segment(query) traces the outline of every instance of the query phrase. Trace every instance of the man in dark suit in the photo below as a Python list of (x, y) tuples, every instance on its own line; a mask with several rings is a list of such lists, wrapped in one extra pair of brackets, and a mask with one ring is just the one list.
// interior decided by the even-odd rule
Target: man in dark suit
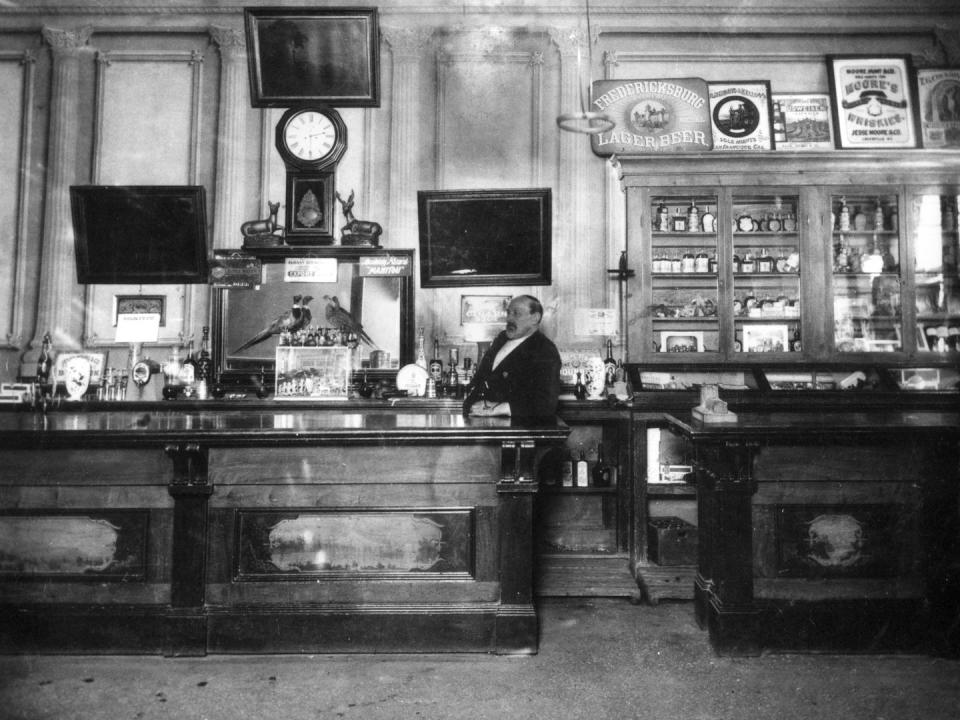
[(537, 299), (527, 294), (512, 299), (508, 307), (506, 327), (493, 342), (479, 363), (463, 406), (465, 415), (506, 415), (514, 417), (546, 417), (555, 415), (559, 396), (561, 359), (555, 344), (539, 330), (544, 308)]

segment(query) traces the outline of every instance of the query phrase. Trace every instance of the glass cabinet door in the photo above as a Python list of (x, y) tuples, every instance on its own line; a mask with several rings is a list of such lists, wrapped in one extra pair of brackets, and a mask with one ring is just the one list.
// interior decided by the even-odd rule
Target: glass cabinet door
[(960, 352), (960, 274), (958, 270), (958, 196), (954, 194), (926, 193), (914, 197), (915, 223), (913, 237), (915, 302), (916, 308), (916, 341), (918, 350), (944, 354)]
[(799, 198), (794, 194), (736, 194), (732, 201), (732, 309), (735, 353), (799, 352), (801, 348), (800, 325), (800, 244), (798, 232)]
[(886, 193), (852, 193), (831, 196), (832, 252), (832, 283), (834, 294), (834, 346), (837, 353), (858, 352), (897, 352), (904, 351), (901, 298), (901, 270), (898, 195)]
[(651, 261), (651, 303), (650, 312), (654, 349), (660, 353), (688, 353), (717, 352), (719, 348), (718, 311), (719, 307), (718, 288), (717, 195), (704, 194), (693, 196), (653, 196), (651, 200), (652, 234)]

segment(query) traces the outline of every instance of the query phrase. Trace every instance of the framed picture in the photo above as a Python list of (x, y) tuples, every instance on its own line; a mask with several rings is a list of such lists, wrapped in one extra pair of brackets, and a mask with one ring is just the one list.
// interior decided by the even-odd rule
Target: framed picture
[(827, 55), (832, 110), (836, 134), (836, 147), (844, 149), (877, 148), (901, 149), (918, 147), (917, 121), (917, 108), (912, 87), (913, 73), (909, 55), (880, 57), (852, 55)]
[(123, 314), (131, 314), (150, 313), (159, 315), (159, 326), (164, 328), (166, 317), (166, 295), (114, 295), (113, 327), (117, 326), (119, 316)]
[(527, 189), (418, 191), (418, 202), (421, 284), (423, 288), (434, 287), (501, 285), (549, 285), (551, 281), (552, 197), (550, 188)]
[(461, 295), (461, 325), (476, 324), (490, 324), (501, 326), (506, 322), (508, 306), (513, 296), (507, 295)]
[(743, 337), (742, 346), (743, 352), (789, 352), (789, 333), (787, 324), (750, 324), (743, 327)]
[(660, 335), (661, 337), (660, 352), (673, 353), (704, 352), (704, 335), (702, 331), (691, 331), (672, 330), (668, 331), (661, 331)]
[(309, 103), (325, 104), (338, 107), (375, 107), (380, 105), (379, 50), (380, 38), (377, 8), (346, 8), (264, 7), (244, 10), (252, 107), (287, 107)]
[(802, 151), (834, 149), (834, 142), (829, 94), (812, 94), (786, 93), (773, 95), (774, 129), (774, 142), (777, 150), (794, 151)]
[(916, 74), (922, 143), (924, 148), (960, 147), (960, 69), (919, 69)]
[(708, 84), (714, 150), (769, 150), (774, 148), (772, 121), (772, 100), (769, 81), (743, 81), (739, 82), (712, 82)]

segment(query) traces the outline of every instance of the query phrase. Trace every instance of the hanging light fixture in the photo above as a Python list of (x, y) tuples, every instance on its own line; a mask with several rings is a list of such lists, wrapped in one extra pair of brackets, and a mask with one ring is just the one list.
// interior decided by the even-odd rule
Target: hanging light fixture
[(586, 134), (598, 134), (615, 127), (615, 122), (606, 114), (594, 111), (588, 111), (592, 82), (591, 72), (592, 64), (592, 32), (590, 20), (590, 13), (589, 0), (585, 0), (586, 20), (587, 64), (587, 77), (584, 81), (582, 70), (581, 42), (577, 38), (577, 69), (580, 103), (580, 112), (566, 113), (560, 114), (557, 118), (557, 124), (562, 130)]

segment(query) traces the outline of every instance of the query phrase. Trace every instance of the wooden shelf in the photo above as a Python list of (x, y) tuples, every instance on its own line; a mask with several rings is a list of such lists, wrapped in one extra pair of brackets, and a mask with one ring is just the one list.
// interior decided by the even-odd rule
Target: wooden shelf
[(696, 497), (696, 489), (695, 485), (688, 483), (654, 483), (648, 482), (646, 485), (646, 493), (648, 498), (663, 497)]

